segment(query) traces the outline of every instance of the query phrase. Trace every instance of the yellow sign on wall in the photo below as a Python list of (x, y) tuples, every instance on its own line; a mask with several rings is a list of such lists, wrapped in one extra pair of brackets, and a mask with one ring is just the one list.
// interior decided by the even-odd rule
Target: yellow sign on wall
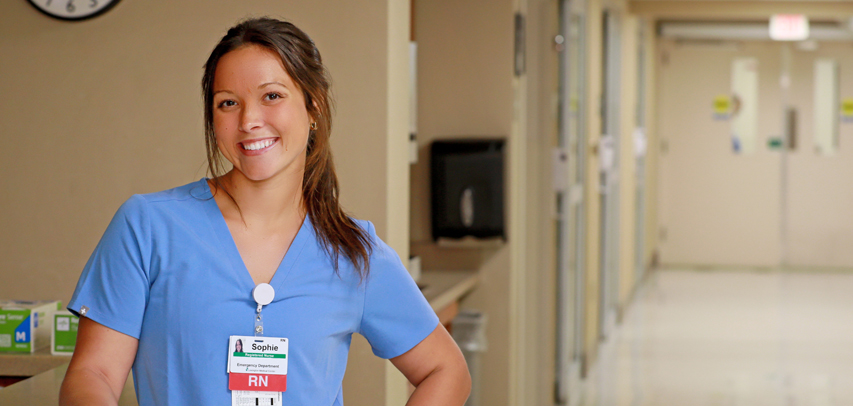
[(841, 105), (841, 115), (845, 120), (849, 120), (853, 119), (853, 98), (847, 98), (842, 100)]
[(725, 120), (730, 117), (731, 109), (731, 99), (729, 95), (720, 95), (716, 96), (713, 102), (714, 118), (718, 120)]

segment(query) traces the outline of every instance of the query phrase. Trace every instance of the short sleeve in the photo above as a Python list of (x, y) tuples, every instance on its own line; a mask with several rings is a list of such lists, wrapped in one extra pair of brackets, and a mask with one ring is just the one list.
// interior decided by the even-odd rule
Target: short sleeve
[(376, 236), (375, 229), (370, 222), (367, 227), (374, 244), (373, 254), (370, 259), (369, 275), (365, 283), (364, 309), (359, 333), (367, 339), (376, 355), (382, 358), (389, 359), (403, 354), (425, 339), (439, 324), (438, 318), (401, 262), (397, 253)]
[(143, 317), (149, 295), (149, 268), (151, 243), (150, 232), (145, 199), (138, 195), (132, 197), (121, 206), (113, 218), (84, 268), (67, 309), (79, 316), (84, 316), (107, 327), (138, 339), (140, 335)]

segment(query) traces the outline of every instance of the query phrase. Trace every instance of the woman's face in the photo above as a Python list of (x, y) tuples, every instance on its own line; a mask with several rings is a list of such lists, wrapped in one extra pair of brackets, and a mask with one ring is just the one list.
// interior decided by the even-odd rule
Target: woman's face
[(243, 352), (242, 346), (242, 342), (238, 340), (235, 345), (235, 352)]
[(227, 53), (218, 61), (213, 82), (213, 126), (219, 150), (234, 167), (235, 173), (253, 181), (262, 181), (293, 177), (301, 183), (304, 171), (306, 151), (311, 119), (306, 107), (302, 91), (287, 74), (278, 55), (269, 49), (254, 45), (249, 45)]

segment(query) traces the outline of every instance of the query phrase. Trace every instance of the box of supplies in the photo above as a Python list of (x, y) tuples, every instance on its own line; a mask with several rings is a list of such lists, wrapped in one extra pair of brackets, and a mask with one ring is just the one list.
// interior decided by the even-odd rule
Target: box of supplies
[(62, 309), (60, 301), (4, 301), (0, 300), (0, 351), (5, 352), (31, 353), (39, 348), (46, 347), (50, 344), (50, 340), (52, 323), (48, 316), (54, 312)]
[(72, 355), (76, 345), (78, 327), (79, 325), (79, 318), (70, 312), (66, 311), (57, 311), (52, 314), (53, 327), (51, 338), (51, 354), (56, 355)]

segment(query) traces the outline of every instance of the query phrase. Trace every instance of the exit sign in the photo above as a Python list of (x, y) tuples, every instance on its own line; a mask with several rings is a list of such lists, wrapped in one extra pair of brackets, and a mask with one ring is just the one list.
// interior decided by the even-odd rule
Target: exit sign
[(769, 27), (771, 39), (779, 41), (800, 41), (809, 38), (809, 22), (806, 16), (798, 14), (778, 14), (771, 17)]

